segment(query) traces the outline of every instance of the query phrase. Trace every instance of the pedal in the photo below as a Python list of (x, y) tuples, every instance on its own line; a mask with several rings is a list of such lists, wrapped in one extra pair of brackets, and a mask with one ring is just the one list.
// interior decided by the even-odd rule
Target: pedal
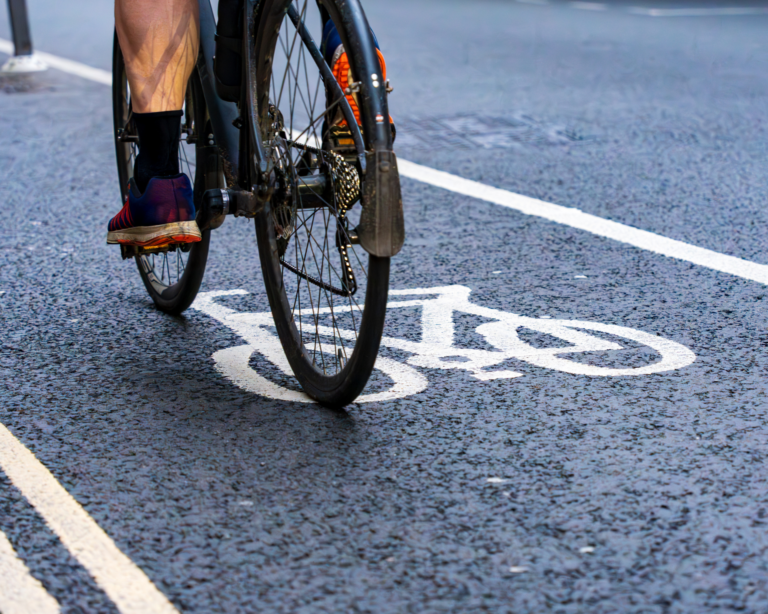
[[(356, 150), (355, 143), (350, 130), (346, 125), (342, 126), (334, 126), (328, 132), (327, 142), (328, 146), (327, 148), (336, 153), (344, 158), (345, 162), (353, 164), (358, 163), (358, 154)], [(397, 133), (395, 124), (391, 122), (392, 142), (394, 143)], [(362, 134), (362, 127), (360, 127), (361, 132)]]
[(120, 244), (122, 258), (123, 260), (136, 257), (137, 256), (174, 252), (178, 249), (183, 252), (189, 252), (193, 244), (191, 243), (176, 243), (159, 247), (152, 247), (150, 248), (138, 246)]
[(350, 130), (345, 126), (336, 126), (331, 128), (329, 132), (330, 150), (340, 155), (351, 154), (355, 159), (357, 155), (355, 147), (355, 143)]

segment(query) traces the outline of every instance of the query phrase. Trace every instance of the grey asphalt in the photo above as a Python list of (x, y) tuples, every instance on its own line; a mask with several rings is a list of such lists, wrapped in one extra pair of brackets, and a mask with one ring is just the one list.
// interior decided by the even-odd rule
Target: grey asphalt
[[(216, 371), (211, 355), (243, 341), (198, 311), (174, 319), (153, 309), (134, 267), (103, 243), (107, 221), (120, 207), (111, 133), (110, 89), (50, 70), (27, 92), (0, 83), (0, 419), (43, 463), (136, 564), (183, 612), (768, 612), (768, 545), (766, 289), (763, 285), (658, 255), (408, 180), (403, 181), (409, 242), (393, 266), (393, 288), (408, 289), (460, 284), (472, 288), (472, 302), (506, 312), (614, 324), (661, 335), (693, 350), (697, 361), (681, 370), (638, 377), (588, 377), (509, 362), (523, 377), (481, 382), (461, 371), (420, 369), (431, 385), (419, 395), (393, 401), (353, 405), (344, 412), (266, 399), (240, 389)], [(767, 16), (656, 19), (628, 13), (626, 4), (611, 4), (606, 11), (580, 10), (565, 2), (540, 6), (497, 0), (369, 0), (364, 3), (388, 61), (400, 157), (474, 180), (584, 211), (713, 250), (766, 264)], [(65, 612), (113, 612), (115, 607), (0, 472), (0, 529)], [(108, 2), (60, 3), (36, 0), (29, 2), (36, 48), (109, 70), (112, 9)], [(241, 311), (267, 311), (252, 228), (245, 220), (229, 220), (214, 236), (203, 291), (245, 289), (252, 294), (226, 302)], [(625, 352), (591, 356), (593, 364), (638, 366), (654, 359), (628, 343)], [(388, 321), (386, 335), (409, 338), (417, 312), (397, 312)], [(481, 318), (461, 316), (457, 344), (474, 348)]]

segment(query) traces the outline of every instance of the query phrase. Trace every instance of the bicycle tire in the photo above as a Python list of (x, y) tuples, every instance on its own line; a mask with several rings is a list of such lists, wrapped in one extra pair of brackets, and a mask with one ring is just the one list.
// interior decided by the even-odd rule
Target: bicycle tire
[[(248, 46), (244, 50), (250, 62), (246, 71), (251, 100), (256, 102), (251, 117), (258, 117), (258, 130), (253, 130), (273, 160), (275, 169), (283, 168), (283, 186), (278, 180), (275, 194), (256, 218), (255, 222), (262, 272), (277, 333), (294, 374), (306, 393), (325, 406), (342, 407), (354, 401), (366, 385), (374, 368), (384, 326), (389, 284), (390, 260), (366, 254), (359, 246), (347, 245), (347, 266), (354, 275), (354, 295), (342, 296), (353, 291), (351, 281), (346, 281), (344, 255), (337, 246), (352, 243), (349, 219), (343, 212), (336, 183), (325, 189), (326, 203), (318, 208), (306, 207), (306, 198), (318, 198), (306, 192), (310, 174), (317, 178), (311, 159), (316, 155), (318, 168), (331, 163), (330, 121), (318, 130), (313, 105), (305, 106), (307, 127), (302, 138), (296, 103), (305, 76), (308, 90), (312, 87), (308, 71), (317, 70), (316, 90), (305, 92), (317, 101), (321, 91), (333, 87), (331, 72), (309, 36), (300, 34), (308, 4), (307, 0), (263, 0), (249, 24)], [(365, 143), (356, 122), (347, 122), (355, 144), (342, 153), (345, 160), (357, 161), (368, 150), (392, 149), (389, 129), (383, 142), (373, 142), (374, 135)], [(282, 31), (301, 47), (297, 54), (305, 60), (285, 102), (277, 89), (277, 79), (290, 74), (292, 53), (281, 41)], [(323, 0), (323, 5), (346, 41), (350, 24), (339, 18), (339, 3), (351, 0)], [(359, 105), (363, 120), (372, 122), (370, 105), (364, 98)], [(275, 73), (282, 47), (287, 64), (281, 77)], [(336, 103), (347, 118), (355, 119), (342, 96)], [(366, 34), (356, 38), (373, 47), (373, 38)], [(363, 305), (354, 296), (364, 290)], [(375, 48), (364, 50), (375, 58)], [(298, 14), (300, 25), (293, 21)]]
[[(153, 253), (143, 253), (134, 256), (141, 278), (148, 293), (155, 304), (160, 310), (173, 315), (181, 314), (192, 304), (200, 288), (206, 267), (210, 240), (210, 229), (202, 232), (201, 241), (186, 246)], [(180, 159), (182, 170), (193, 180), (195, 205), (198, 209), (204, 192), (208, 189), (222, 187), (215, 149), (209, 141), (210, 128), (205, 101), (198, 73), (194, 70), (189, 80), (185, 97), (183, 128), (180, 144)], [(123, 56), (115, 33), (113, 49), (113, 113), (114, 133), (118, 174), (123, 203), (127, 197), (129, 181), (133, 174), (133, 163), (139, 147), (137, 134), (131, 120), (130, 88), (127, 81)], [(194, 160), (189, 159), (194, 144)]]

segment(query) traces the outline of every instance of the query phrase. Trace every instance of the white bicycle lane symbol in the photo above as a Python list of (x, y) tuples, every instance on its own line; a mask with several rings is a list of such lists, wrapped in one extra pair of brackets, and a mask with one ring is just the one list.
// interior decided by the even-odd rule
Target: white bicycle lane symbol
[[(376, 368), (390, 378), (393, 384), (388, 390), (360, 396), (356, 403), (367, 403), (402, 398), (420, 393), (430, 385), (427, 377), (415, 368), (466, 370), (479, 381), (517, 378), (524, 374), (510, 370), (492, 370), (510, 359), (570, 374), (603, 377), (638, 376), (680, 369), (693, 363), (697, 356), (687, 347), (657, 335), (621, 326), (584, 321), (532, 318), (476, 305), (469, 301), (471, 289), (460, 285), (424, 289), (390, 290), (390, 296), (404, 298), (388, 302), (388, 310), (410, 307), (421, 308), (421, 342), (384, 336), (380, 345), (412, 354), (404, 363), (384, 356), (377, 357)], [(291, 378), (292, 372), (275, 331), (271, 313), (246, 313), (236, 311), (217, 302), (219, 297), (248, 295), (246, 290), (201, 292), (192, 307), (225, 325), (245, 340), (246, 344), (218, 351), (212, 357), (219, 372), (244, 390), (269, 398), (286, 401), (309, 403), (315, 402), (304, 393), (280, 386), (257, 372), (250, 364), (253, 354), (258, 353)], [(561, 355), (622, 350), (618, 343), (594, 336), (585, 331), (605, 333), (649, 347), (661, 358), (652, 364), (630, 368), (608, 368), (577, 362)], [(475, 329), (495, 351), (465, 348), (456, 345), (454, 313), (477, 315), (492, 321), (480, 325)], [(517, 332), (526, 328), (567, 342), (561, 347), (536, 348), (522, 340)], [(335, 334), (354, 340), (355, 332), (335, 329)], [(319, 334), (332, 336), (334, 328), (318, 326)]]

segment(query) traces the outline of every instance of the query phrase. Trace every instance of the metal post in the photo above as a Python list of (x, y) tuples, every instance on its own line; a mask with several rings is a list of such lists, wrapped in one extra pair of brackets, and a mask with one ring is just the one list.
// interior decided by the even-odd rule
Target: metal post
[(26, 5), (26, 0), (8, 0), (8, 4), (14, 47), (14, 56), (7, 61), (0, 69), (0, 75), (23, 74), (47, 70), (47, 65), (37, 57), (33, 55), (33, 51)]
[(26, 5), (25, 0), (8, 0), (9, 13), (15, 51), (14, 56), (31, 56), (33, 52)]

